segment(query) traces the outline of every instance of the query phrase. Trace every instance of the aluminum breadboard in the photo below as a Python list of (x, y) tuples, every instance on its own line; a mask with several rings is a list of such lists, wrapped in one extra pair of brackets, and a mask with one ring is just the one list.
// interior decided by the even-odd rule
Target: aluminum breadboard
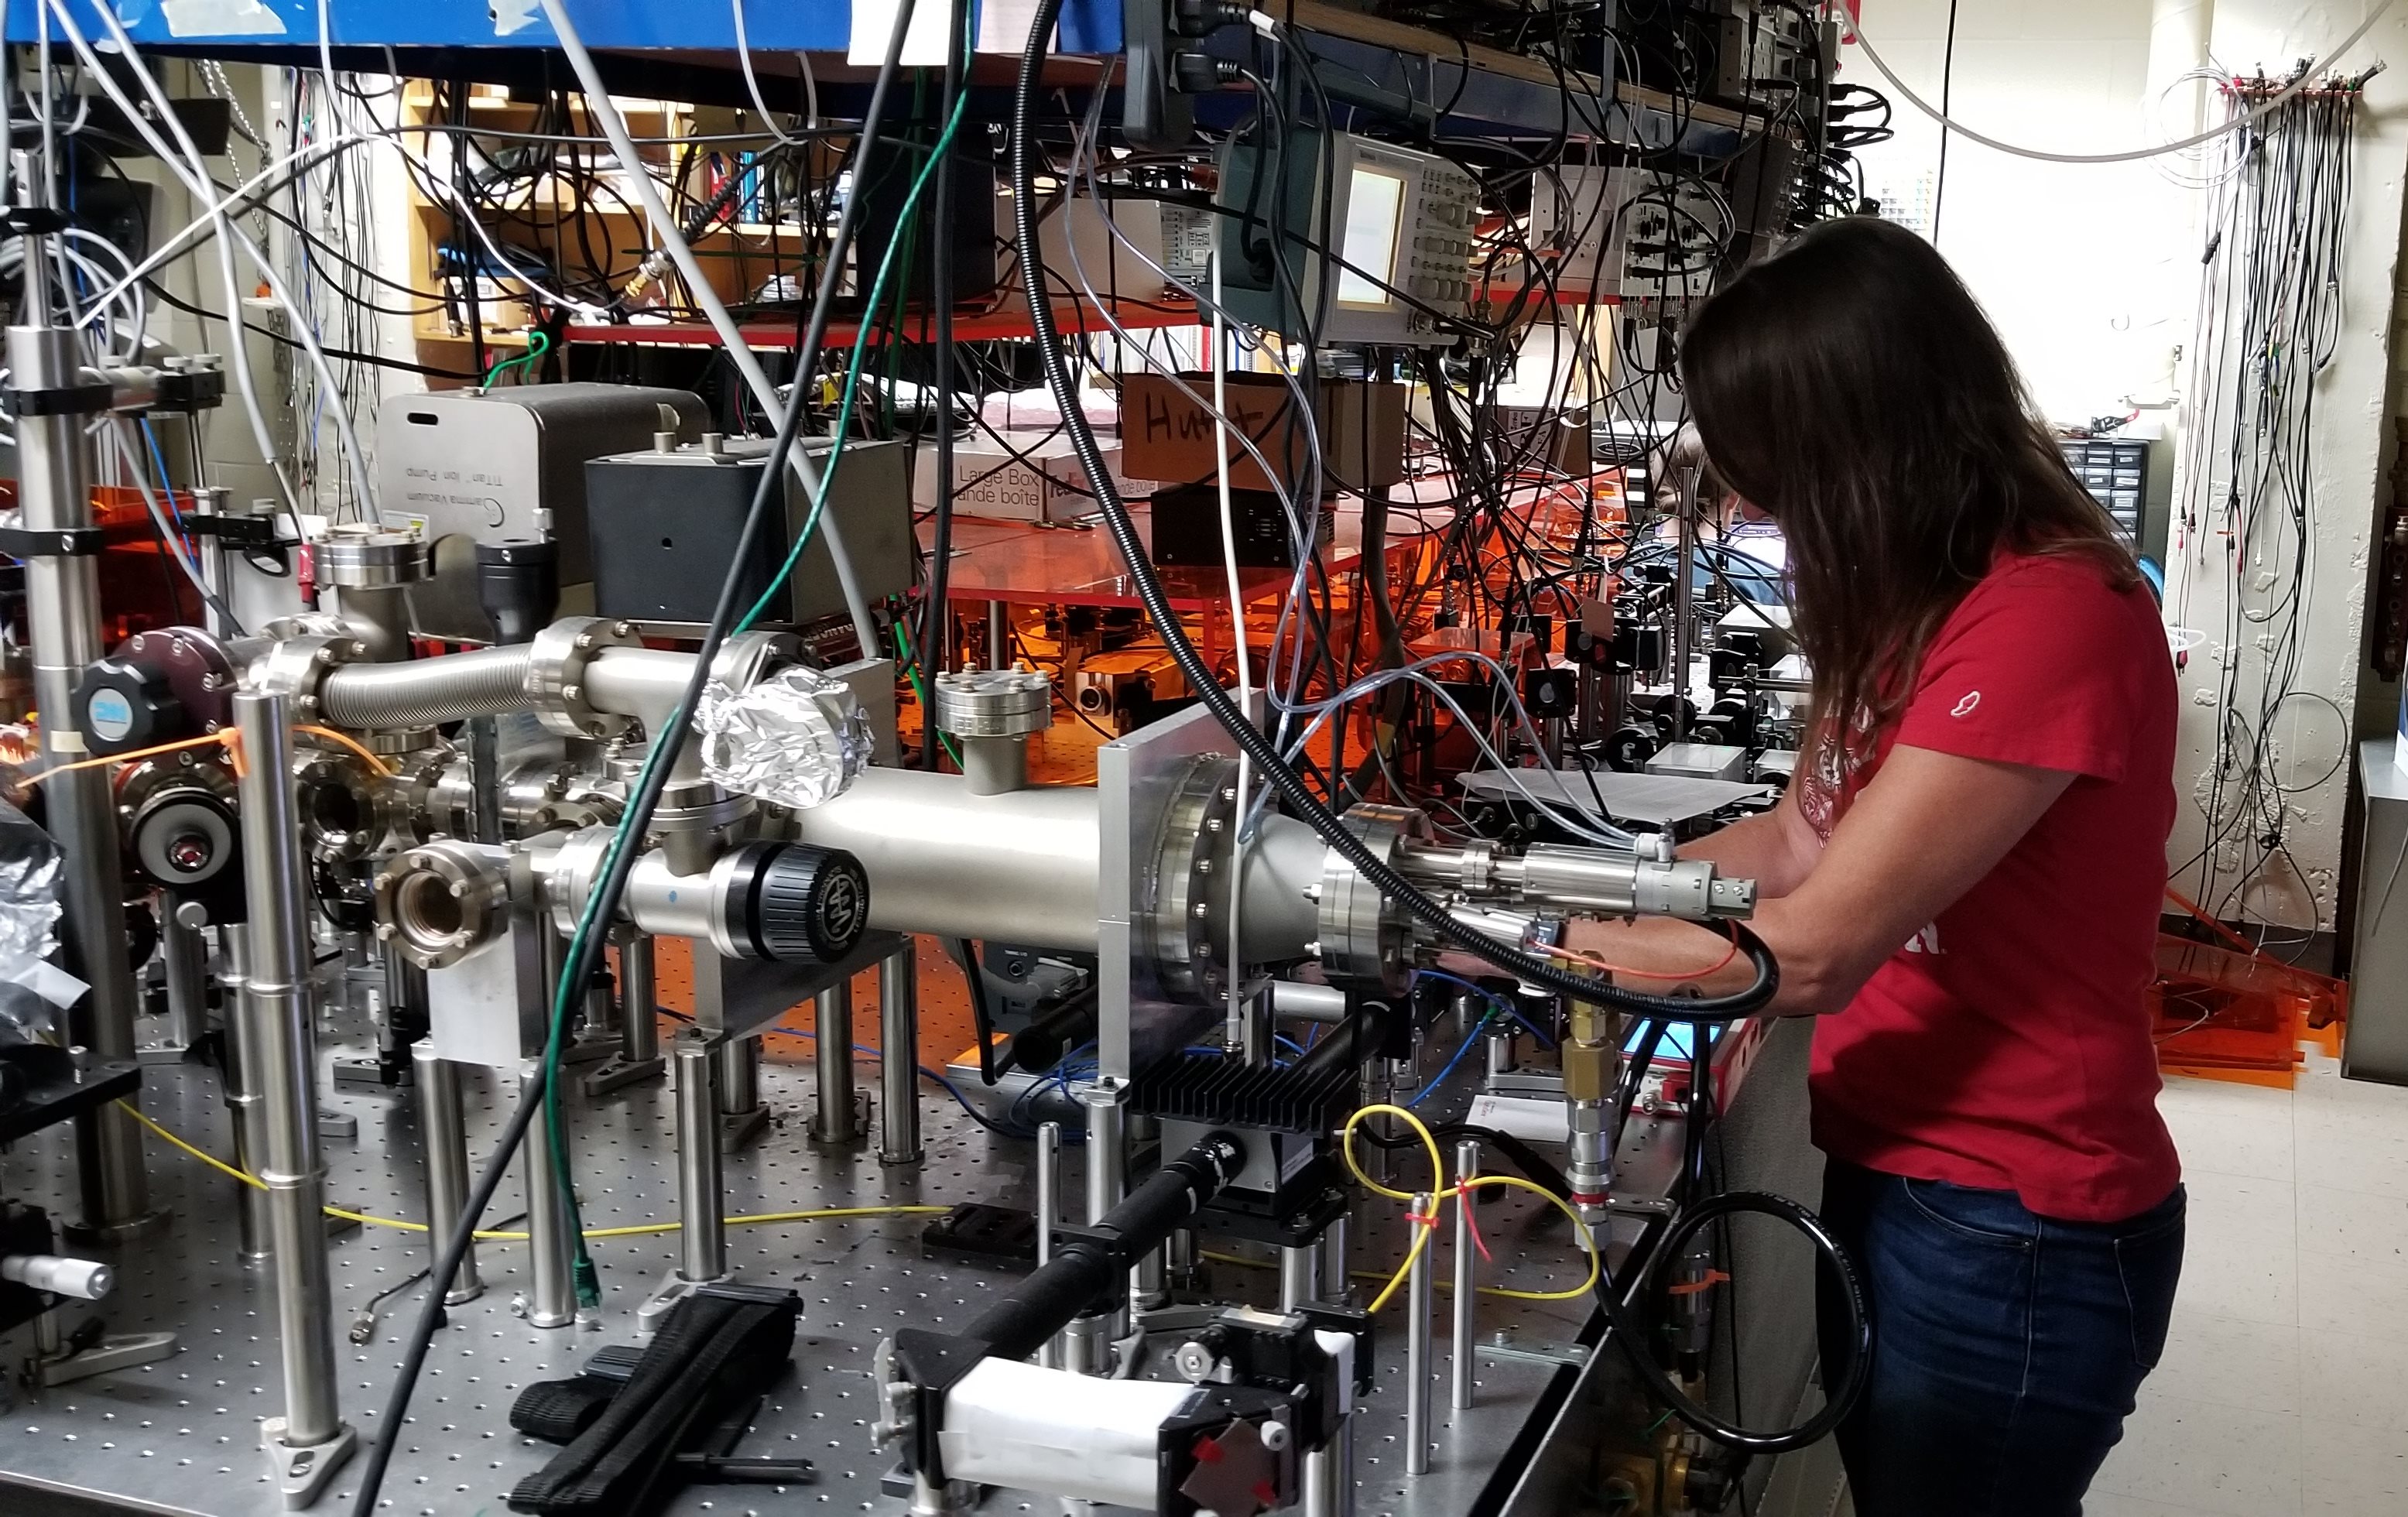
[[(149, 1160), (154, 1196), (175, 1213), (165, 1236), (119, 1252), (120, 1289), (99, 1308), (112, 1331), (176, 1330), (181, 1352), (161, 1363), (40, 1392), (21, 1389), (0, 1422), (0, 1511), (57, 1510), (5, 1481), (110, 1495), (150, 1510), (245, 1517), (282, 1510), (259, 1448), (258, 1423), (282, 1410), (268, 1274), (239, 1261), (235, 1183), (154, 1140)], [(872, 1446), (871, 1354), (895, 1328), (960, 1326), (985, 1306), (1002, 1277), (921, 1256), (918, 1216), (730, 1228), (729, 1260), (742, 1280), (795, 1286), (807, 1301), (792, 1379), (767, 1400), (738, 1454), (808, 1456), (821, 1470), (814, 1486), (690, 1488), (669, 1510), (680, 1513), (903, 1509), (879, 1488), (888, 1459)], [(512, 1297), (526, 1285), (523, 1245), (488, 1241), (478, 1250), (486, 1293), (452, 1312), (436, 1343), (384, 1491), (383, 1510), (429, 1514), (501, 1513), (509, 1488), (552, 1453), (509, 1428), (508, 1408), (528, 1381), (565, 1376), (598, 1346), (633, 1339), (634, 1310), (671, 1268), (674, 1235), (596, 1241), (606, 1296), (591, 1326), (538, 1331), (511, 1313)], [(1587, 1316), (1585, 1305), (1481, 1299), (1479, 1406), (1459, 1418), (1446, 1410), (1447, 1295), (1437, 1305), (1433, 1469), (1416, 1481), (1402, 1473), (1404, 1339), (1399, 1308), (1384, 1313), (1375, 1352), (1378, 1381), (1358, 1425), (1358, 1513), (1465, 1513), (1562, 1372), (1556, 1358)], [(886, 1167), (867, 1146), (826, 1152), (809, 1143), (810, 1066), (770, 1060), (761, 1082), (778, 1119), (754, 1144), (726, 1159), (727, 1210), (738, 1213), (977, 1200), (1025, 1206), (1032, 1192), (1028, 1144), (993, 1137), (934, 1087), (924, 1087), (924, 1164)], [(676, 1219), (670, 1093), (658, 1083), (576, 1102), (571, 1129), (586, 1224), (596, 1229)], [(418, 1292), (390, 1301), (368, 1345), (343, 1337), (373, 1295), (406, 1280), (427, 1257), (420, 1234), (355, 1226), (330, 1241), (343, 1415), (372, 1439)], [(357, 1118), (356, 1140), (326, 1142), (332, 1204), (416, 1221), (423, 1202), (415, 1109), (408, 1094), (336, 1089), (321, 1078), (323, 1109)], [(1529, 1197), (1512, 1196), (1476, 1212), (1491, 1258), (1481, 1278), (1533, 1290), (1576, 1286), (1585, 1269), (1567, 1229)], [(144, 1108), (179, 1135), (223, 1153), (229, 1127), (211, 1071), (191, 1064), (150, 1070)], [(72, 1140), (63, 1127), (18, 1144), (0, 1167), (0, 1191), (73, 1215)], [(1394, 1267), (1405, 1247), (1402, 1208), (1373, 1199), (1354, 1224), (1355, 1272)], [(489, 1071), (469, 1070), (465, 1081), (472, 1166), (495, 1140), (510, 1098)], [(1206, 1265), (1216, 1297), (1271, 1303), (1276, 1271), (1215, 1261)], [(1059, 1501), (998, 1493), (982, 1510), (1055, 1512)], [(335, 1477), (317, 1510), (348, 1510), (358, 1461)], [(355, 1020), (337, 1016), (320, 1062), (357, 1049)], [(489, 1226), (522, 1210), (523, 1189), (514, 1173), (500, 1189)], [(1447, 1281), (1452, 1223), (1439, 1228), (1438, 1280)], [(1424, 1162), (1402, 1152), (1393, 1162), (1401, 1187)], [(1065, 1194), (1082, 1195), (1074, 1146)], [(1237, 1253), (1242, 1246), (1205, 1238), (1206, 1251)], [(30, 1351), (30, 1331), (14, 1335), (12, 1357)], [(67, 1326), (95, 1309), (69, 1303)]]

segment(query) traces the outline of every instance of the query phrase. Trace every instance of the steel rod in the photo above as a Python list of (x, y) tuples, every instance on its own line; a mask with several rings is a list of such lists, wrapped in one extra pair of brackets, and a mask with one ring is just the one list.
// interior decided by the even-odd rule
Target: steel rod
[(325, 1444), (342, 1432), (336, 1387), (330, 1281), (323, 1218), (323, 1171), (319, 1149), (306, 890), (293, 780), (294, 753), (285, 696), (245, 691), (232, 699), (245, 763), (238, 788), (249, 905), (250, 966), (242, 1005), (246, 1087), (262, 1097), (264, 1151), (252, 1156), (267, 1195), (286, 1410), (282, 1440), (289, 1447)]
[(853, 1143), (861, 1136), (853, 1066), (853, 1000), (851, 980), (839, 980), (815, 997), (814, 1074), (818, 1105), (813, 1124), (812, 1138), (824, 1144)]
[[(230, 1010), (224, 1021), (228, 1048), (222, 1082), (234, 1138), (236, 1166), (246, 1173), (256, 1175), (265, 1149), (265, 1101), (248, 1077), (250, 1038), (243, 1010), (248, 994), (250, 946), (247, 928), (230, 925), (223, 934), (224, 990)], [(237, 1182), (235, 1186), (238, 1214), (240, 1257), (248, 1264), (261, 1264), (272, 1256), (269, 1194), (258, 1187)]]
[(206, 932), (208, 915), (200, 902), (189, 900), (169, 905), (158, 914), (170, 1041), (179, 1049), (188, 1049), (204, 1040), (208, 1023), (207, 995), (208, 947)]
[[(440, 1262), (469, 1197), (466, 1123), (458, 1066), (440, 1057), (431, 1038), (412, 1043), (413, 1075), (420, 1118), (426, 1189), (427, 1238), (432, 1260)], [(475, 1298), (483, 1292), (472, 1238), (445, 1291), (445, 1302), (454, 1306)]]
[[(543, 1122), (531, 1126), (522, 1146), (532, 1286), (525, 1303), (524, 1320), (538, 1328), (557, 1328), (572, 1324), (576, 1318), (572, 1241), (567, 1209), (560, 1189), (560, 1179)], [(531, 1063), (521, 1068), (521, 1100), (528, 1099), (540, 1076), (539, 1066)]]
[(1282, 1311), (1291, 1311), (1318, 1301), (1320, 1293), (1320, 1252), (1318, 1243), (1282, 1247), (1280, 1261), (1280, 1298)]
[(879, 1157), (892, 1166), (917, 1162), (924, 1156), (917, 1085), (919, 1028), (916, 940), (907, 938), (904, 946), (880, 962), (879, 977), (881, 1071)]
[[(1425, 1231), (1424, 1241), (1412, 1256), (1407, 1289), (1407, 1369), (1406, 1469), (1409, 1476), (1426, 1474), (1430, 1464), (1433, 1249)], [(1416, 1193), (1412, 1201), (1412, 1213), (1415, 1219), (1428, 1218), (1433, 1199), (1428, 1193)], [(1418, 1220), (1412, 1225), (1423, 1228), (1425, 1224)]]
[[(1456, 1196), (1453, 1266), (1451, 1369), (1451, 1408), (1458, 1412), (1473, 1407), (1475, 1358), (1473, 1341), (1477, 1255), (1472, 1233), (1470, 1192), (1465, 1192)], [(1457, 1143), (1455, 1152), (1455, 1181), (1458, 1186), (1478, 1173), (1479, 1143), (1468, 1138)]]
[(648, 935), (634, 934), (623, 940), (619, 947), (622, 1059), (629, 1065), (646, 1063), (660, 1057), (657, 1011), (658, 995), (654, 939)]
[(714, 1087), (715, 1059), (707, 1040), (698, 1033), (681, 1034), (673, 1043), (681, 1239), (680, 1276), (695, 1282), (717, 1280), (727, 1273), (724, 1217), (724, 1177), (720, 1136), (720, 1113)]
[[(67, 1013), (67, 1038), (100, 1062), (134, 1059), (138, 1000), (126, 951), (128, 937), (114, 793), (107, 766), (66, 769), (44, 784), (45, 823), (63, 857), (60, 937), (90, 990)], [(77, 688), (86, 668), (102, 654), (96, 555), (79, 553), (33, 553), (23, 560), (24, 601), (35, 698), (45, 752), (56, 766), (74, 764), (90, 757), (75, 717)], [(15, 428), (18, 525), (31, 532), (78, 533), (93, 527), (87, 415), (63, 411), (18, 416)], [(139, 1130), (131, 1113), (105, 1102), (75, 1119), (79, 1212), (76, 1235), (104, 1240), (129, 1237), (152, 1223)], [(22, 393), (72, 391), (85, 384), (80, 340), (73, 330), (45, 325), (9, 327), (6, 340), (10, 389)], [(22, 311), (43, 313), (49, 309), (49, 238), (23, 237)]]
[[(1054, 1230), (1059, 1219), (1063, 1128), (1058, 1123), (1048, 1122), (1039, 1127), (1036, 1181), (1036, 1264), (1040, 1269), (1052, 1260)], [(1039, 1347), (1035, 1361), (1042, 1367), (1058, 1367), (1061, 1360), (1061, 1341), (1058, 1336)]]

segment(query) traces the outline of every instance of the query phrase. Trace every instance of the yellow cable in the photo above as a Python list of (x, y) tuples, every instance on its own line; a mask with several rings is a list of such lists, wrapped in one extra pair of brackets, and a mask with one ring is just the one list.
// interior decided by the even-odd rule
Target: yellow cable
[[(877, 1207), (820, 1209), (723, 1217), (724, 1225), (765, 1225), (796, 1222), (888, 1216), (943, 1214), (952, 1209), (929, 1205), (896, 1205)], [(205, 1152), (170, 1131), (138, 1109), (121, 1099), (117, 1104), (150, 1131), (181, 1152), (230, 1178), (258, 1189), (268, 1189), (265, 1181)], [(326, 1215), (360, 1224), (419, 1233), (427, 1231), (426, 1224), (326, 1206), (322, 1209)], [(681, 1224), (666, 1223), (586, 1230), (583, 1235), (587, 1239), (672, 1234), (681, 1230)], [(473, 1237), (482, 1240), (524, 1241), (529, 1235), (519, 1230), (479, 1230)]]
[(1412, 1264), (1426, 1248), (1440, 1205), (1450, 1198), (1468, 1207), (1469, 1191), (1496, 1186), (1523, 1190), (1541, 1196), (1571, 1220), (1590, 1261), (1587, 1278), (1580, 1287), (1559, 1292), (1528, 1292), (1498, 1287), (1489, 1288), (1495, 1294), (1524, 1300), (1571, 1300), (1586, 1295), (1601, 1279), (1601, 1257), (1595, 1237), (1575, 1208), (1553, 1192), (1522, 1177), (1498, 1174), (1459, 1177), (1455, 1186), (1445, 1186), (1445, 1172), (1434, 1134), (1413, 1112), (1402, 1107), (1383, 1103), (1365, 1107), (1350, 1116), (1340, 1134), (1342, 1159), (1356, 1181), (1373, 1193), (1411, 1204), (1416, 1196), (1373, 1181), (1361, 1167), (1354, 1151), (1354, 1135), (1365, 1117), (1384, 1114), (1400, 1118), (1420, 1138), (1432, 1163), (1434, 1185), (1444, 1187), (1430, 1193), (1431, 1213), (1426, 1218), (1415, 1214), (1411, 1223), (1419, 1233), (1405, 1258), (1368, 1309), (1376, 1314), (1408, 1279)]

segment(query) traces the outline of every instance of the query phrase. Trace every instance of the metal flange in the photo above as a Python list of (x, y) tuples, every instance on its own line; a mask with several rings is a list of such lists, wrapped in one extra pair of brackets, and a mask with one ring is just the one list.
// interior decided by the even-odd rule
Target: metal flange
[(939, 674), (934, 682), (935, 721), (939, 731), (960, 739), (1025, 737), (1048, 729), (1052, 723), (1052, 681), (1041, 672), (1016, 670), (962, 670)]
[(394, 942), (406, 958), (424, 968), (447, 968), (498, 935), (508, 923), (509, 879), (499, 850), (441, 837), (412, 848), (394, 858), (374, 880), (379, 938)]
[[(1403, 914), (1335, 848), (1327, 852), (1320, 888), (1318, 959), (1329, 979), (1378, 983), (1386, 995), (1401, 995), (1410, 983), (1410, 926)], [(1429, 822), (1419, 810), (1376, 803), (1363, 803), (1349, 809), (1341, 821), (1383, 862), (1398, 866), (1407, 841), (1426, 842), (1432, 835)]]
[(527, 679), (527, 690), (535, 699), (538, 718), (548, 730), (571, 737), (607, 738), (625, 733), (633, 719), (595, 709), (584, 698), (585, 668), (595, 654), (605, 649), (640, 647), (633, 623), (595, 617), (570, 617), (556, 621), (538, 632), (530, 644), (532, 661)]
[(327, 536), (310, 544), (311, 565), (320, 582), (342, 589), (394, 588), (423, 581), (433, 577), (431, 548), (414, 530), (388, 528), (366, 523), (345, 523), (329, 528)]
[(1236, 760), (1206, 756), (1193, 761), (1164, 813), (1154, 880), (1154, 908), (1151, 913), (1154, 970), (1165, 991), (1183, 998), (1215, 1002), (1226, 994), (1230, 966), (1226, 962), (1230, 902), (1236, 884), (1230, 866), (1230, 842), (1237, 822)]

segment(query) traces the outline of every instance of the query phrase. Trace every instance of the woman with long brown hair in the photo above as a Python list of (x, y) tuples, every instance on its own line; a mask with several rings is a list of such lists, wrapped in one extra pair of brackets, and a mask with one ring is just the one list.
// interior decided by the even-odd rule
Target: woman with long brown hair
[[(1823, 1212), (1863, 1276), (1875, 1334), (1867, 1393), (1837, 1435), (1860, 1517), (2073, 1517), (2163, 1346), (2182, 1256), (2185, 1202), (2176, 1153), (2154, 1105), (2159, 1085), (2146, 1008), (2173, 802), (2176, 687), (2164, 633), (2131, 558), (2033, 413), (2006, 350), (1967, 290), (1924, 240), (1886, 222), (1855, 217), (1812, 229), (1706, 302), (1686, 334), (1681, 365), (1703, 451), (1729, 487), (1780, 523), (1788, 544), (1797, 634), (1813, 668), (1813, 738), (1780, 805), (1683, 850), (1760, 883), (1756, 928), (1780, 957), (1779, 1011), (1817, 1017), (1811, 1079), (1813, 1137), (1828, 1156)], [(1665, 968), (1695, 954), (1666, 923), (1575, 939)]]

